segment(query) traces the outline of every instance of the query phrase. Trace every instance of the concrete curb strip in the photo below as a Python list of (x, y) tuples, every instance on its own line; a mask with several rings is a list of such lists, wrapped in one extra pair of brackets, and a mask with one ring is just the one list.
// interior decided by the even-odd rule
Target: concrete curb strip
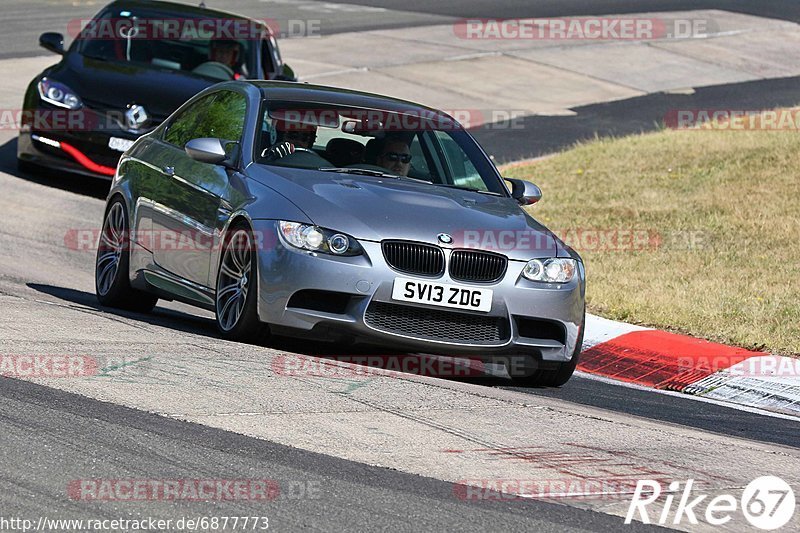
[(791, 415), (800, 415), (800, 359), (747, 350), (654, 329), (650, 329), (589, 315), (587, 319), (586, 339), (578, 370), (616, 380), (662, 390), (668, 390)]

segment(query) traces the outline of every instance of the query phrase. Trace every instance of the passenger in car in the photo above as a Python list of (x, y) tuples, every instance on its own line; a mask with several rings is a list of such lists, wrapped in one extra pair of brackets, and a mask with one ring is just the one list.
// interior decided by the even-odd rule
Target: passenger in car
[(383, 167), (397, 175), (403, 176), (407, 176), (410, 169), (412, 157), (409, 145), (403, 138), (387, 136), (382, 143), (376, 159), (377, 165)]

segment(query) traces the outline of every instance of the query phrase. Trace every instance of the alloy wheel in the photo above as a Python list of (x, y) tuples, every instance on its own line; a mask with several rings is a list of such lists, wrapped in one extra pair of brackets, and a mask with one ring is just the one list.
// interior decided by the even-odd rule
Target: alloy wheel
[(225, 331), (229, 331), (235, 327), (243, 313), (250, 284), (251, 262), (251, 238), (248, 231), (240, 229), (235, 232), (229, 240), (223, 254), (217, 286), (216, 301), (216, 309), (219, 325)]
[(96, 283), (98, 294), (105, 295), (110, 291), (118, 273), (121, 259), (125, 246), (127, 233), (124, 210), (122, 204), (117, 201), (110, 209), (105, 219), (100, 237), (99, 248), (96, 263)]

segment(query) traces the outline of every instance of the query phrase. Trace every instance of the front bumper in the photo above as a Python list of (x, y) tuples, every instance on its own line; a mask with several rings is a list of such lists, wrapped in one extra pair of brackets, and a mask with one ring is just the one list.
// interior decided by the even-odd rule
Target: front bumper
[[(501, 355), (530, 355), (541, 361), (563, 362), (571, 360), (583, 324), (585, 291), (583, 269), (570, 283), (561, 285), (534, 283), (520, 276), (525, 262), (510, 261), (504, 277), (496, 283), (468, 283), (452, 280), (446, 271), (436, 282), (493, 289), (492, 310), (484, 313), (392, 300), (392, 289), (395, 278), (416, 278), (393, 270), (384, 259), (380, 243), (359, 240), (366, 254), (355, 257), (340, 257), (303, 251), (286, 245), (278, 236), (275, 221), (257, 220), (252, 223), (257, 235), (263, 236), (259, 257), (259, 316), (263, 322), (297, 333), (336, 340), (349, 339), (389, 348), (477, 358)], [(444, 249), (448, 262), (450, 250)]]
[(132, 142), (153, 129), (152, 127), (140, 131), (132, 132), (120, 127), (113, 116), (86, 108), (76, 111), (60, 110), (43, 106), (29, 113), (30, 121), (22, 124), (18, 142), (17, 156), (20, 161), (44, 167), (71, 172), (98, 178), (110, 179), (114, 176), (118, 162), (123, 152), (109, 147), (110, 138), (124, 139)]

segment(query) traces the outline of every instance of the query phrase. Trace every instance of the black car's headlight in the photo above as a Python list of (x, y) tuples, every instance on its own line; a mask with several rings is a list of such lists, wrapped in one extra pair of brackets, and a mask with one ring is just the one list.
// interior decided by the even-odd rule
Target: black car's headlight
[(294, 247), (306, 250), (341, 256), (353, 256), (362, 254), (362, 248), (354, 238), (343, 233), (307, 224), (287, 221), (279, 221), (279, 230), (285, 241)]
[(74, 110), (81, 108), (83, 104), (79, 96), (73, 91), (65, 85), (55, 81), (44, 78), (38, 82), (38, 91), (41, 99), (46, 102), (59, 107)]
[(551, 283), (567, 283), (573, 279), (577, 271), (577, 261), (570, 258), (551, 258), (549, 259), (534, 259), (529, 261), (523, 269), (522, 273), (523, 277), (532, 281)]

